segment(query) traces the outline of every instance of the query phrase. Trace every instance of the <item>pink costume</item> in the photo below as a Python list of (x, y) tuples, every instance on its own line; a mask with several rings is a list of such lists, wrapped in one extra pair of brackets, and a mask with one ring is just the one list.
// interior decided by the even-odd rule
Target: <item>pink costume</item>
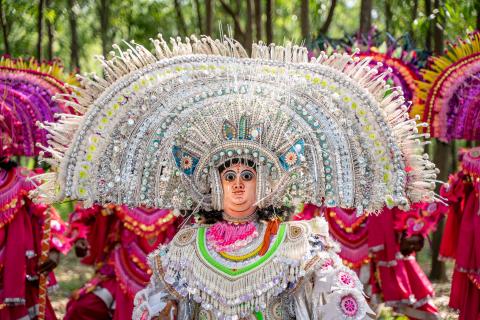
[(46, 284), (55, 285), (53, 274), (49, 274), (48, 281), (37, 272), (41, 254), (47, 255), (50, 247), (65, 253), (69, 248), (62, 235), (65, 226), (54, 210), (49, 210), (50, 220), (50, 233), (45, 233), (45, 242), (42, 243), (44, 222), (48, 219), (47, 206), (34, 204), (26, 196), (34, 188), (33, 184), (25, 179), (27, 174), (23, 173), (23, 169), (14, 168), (7, 161), (10, 156), (20, 156), (35, 157), (44, 154), (38, 143), (45, 144), (49, 135), (38, 126), (37, 122), (53, 122), (57, 120), (53, 114), (60, 112), (65, 112), (64, 120), (72, 110), (69, 103), (74, 101), (69, 99), (52, 100), (53, 95), (70, 93), (70, 89), (64, 87), (65, 81), (72, 82), (69, 76), (64, 74), (62, 68), (57, 61), (49, 63), (38, 63), (33, 59), (26, 61), (20, 59), (16, 60), (3, 57), (0, 60), (0, 90), (2, 94), (0, 98), (0, 160), (2, 164), (0, 173), (0, 320), (35, 319), (46, 308), (45, 319), (55, 319), (55, 315), (46, 296)]
[[(32, 190), (33, 185), (26, 181), (24, 173), (18, 168), (13, 168), (8, 171), (0, 169), (0, 319), (10, 320), (23, 319), (33, 319), (38, 313), (38, 275), (37, 270), (38, 260), (41, 250), (42, 227), (45, 216), (46, 206), (32, 203), (27, 196), (28, 191)], [(55, 211), (51, 208), (51, 246), (57, 250), (64, 253), (68, 248), (62, 236), (65, 227), (63, 222)], [(46, 319), (56, 319), (55, 315), (47, 299), (47, 306)], [(50, 287), (56, 284), (54, 276), (50, 272), (49, 281)]]
[(94, 266), (96, 271), (95, 276), (73, 295), (67, 306), (67, 313), (64, 319), (117, 319), (124, 320), (132, 318), (133, 300), (135, 294), (147, 284), (151, 274), (147, 261), (147, 255), (161, 244), (169, 241), (176, 233), (178, 221), (170, 210), (152, 210), (139, 208), (131, 209), (124, 207), (112, 207), (104, 208), (97, 205), (91, 208), (85, 209), (78, 207), (71, 217), (71, 230), (73, 241), (83, 238), (87, 238), (89, 245), (89, 254), (83, 259), (82, 263)]
[(317, 208), (312, 205), (306, 205), (303, 212), (296, 219), (304, 218), (308, 219), (323, 213), (324, 217), (328, 221), (330, 235), (340, 243), (341, 250), (339, 254), (345, 265), (355, 270), (366, 287), (367, 295), (381, 295), (382, 300), (388, 305), (393, 307), (398, 311), (414, 319), (438, 319), (437, 310), (430, 300), (433, 295), (433, 287), (416, 261), (414, 254), (404, 257), (400, 252), (400, 234), (405, 231), (408, 235), (417, 232), (430, 232), (437, 221), (439, 214), (429, 214), (427, 206), (424, 210), (413, 210), (407, 213), (396, 209), (385, 209), (381, 214), (368, 216), (364, 215), (357, 217), (355, 211), (337, 208)]
[(480, 319), (480, 235), (478, 231), (480, 227), (480, 199), (479, 195), (480, 187), (478, 180), (480, 169), (480, 148), (473, 148), (463, 155), (462, 170), (451, 176), (448, 184), (442, 187), (442, 195), (448, 199), (450, 207), (449, 208), (447, 221), (442, 242), (440, 254), (443, 259), (455, 259), (455, 266), (452, 283), (449, 306), (460, 311), (460, 320)]
[[(424, 119), (430, 123), (430, 135), (442, 141), (447, 142), (457, 139), (464, 139), (468, 141), (479, 141), (480, 135), (480, 33), (476, 31), (450, 44), (444, 54), (432, 58), (427, 69), (423, 70), (424, 82), (419, 84), (419, 94), (425, 107)], [(442, 189), (443, 195), (449, 200), (450, 208), (440, 252), (440, 258), (453, 258), (456, 262), (452, 283), (450, 302), (451, 307), (460, 310), (460, 319), (480, 319), (480, 295), (479, 291), (480, 257), (480, 242), (478, 229), (480, 225), (480, 218), (478, 206), (478, 183), (477, 178), (480, 171), (478, 166), (479, 156), (479, 149), (475, 148), (470, 150), (463, 155), (462, 165), (463, 171), (450, 177), (450, 184)]]

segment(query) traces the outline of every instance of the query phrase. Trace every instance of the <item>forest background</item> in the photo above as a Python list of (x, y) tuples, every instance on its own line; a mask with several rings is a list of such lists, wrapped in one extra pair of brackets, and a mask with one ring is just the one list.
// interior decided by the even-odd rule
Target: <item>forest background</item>
[[(101, 70), (93, 56), (100, 55), (108, 56), (112, 44), (131, 39), (150, 48), (149, 39), (161, 33), (165, 39), (179, 35), (201, 34), (216, 37), (226, 34), (235, 37), (248, 49), (253, 41), (305, 44), (312, 49), (318, 49), (327, 40), (333, 43), (356, 36), (371, 37), (374, 33), (376, 40), (395, 42), (407, 49), (415, 49), (424, 54), (442, 53), (448, 42), (465, 36), (467, 32), (480, 28), (480, 0), (222, 0), (0, 0), (0, 20), (1, 34), (0, 54), (7, 54), (13, 57), (35, 57), (40, 60), (60, 59), (69, 72), (97, 72)], [(444, 221), (430, 238), (419, 258), (429, 277), (437, 283), (437, 295), (448, 294), (448, 288), (441, 283), (448, 283), (449, 266), (437, 261), (438, 251)], [(478, 143), (459, 141), (448, 144), (434, 141), (428, 151), (441, 170), (440, 179), (446, 182), (449, 173), (457, 171), (456, 153), (459, 148), (473, 146)], [(63, 283), (64, 295), (82, 284), (84, 269), (77, 270), (76, 262), (70, 258), (71, 265), (63, 265), (65, 276), (78, 280)], [(63, 208), (64, 214), (69, 209)]]

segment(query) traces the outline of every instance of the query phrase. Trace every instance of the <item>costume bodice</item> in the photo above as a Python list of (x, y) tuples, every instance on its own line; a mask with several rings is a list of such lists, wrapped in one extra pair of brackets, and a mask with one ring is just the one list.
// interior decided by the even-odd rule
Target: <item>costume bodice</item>
[[(268, 250), (262, 255), (255, 255), (246, 259), (240, 259), (260, 245), (260, 241), (254, 240), (247, 246), (229, 253), (228, 257), (217, 252), (209, 245), (206, 236), (209, 226), (196, 226), (183, 229), (175, 237), (169, 245), (159, 247), (150, 257), (153, 273), (151, 282), (157, 289), (161, 286), (164, 297), (180, 302), (178, 312), (186, 312), (182, 308), (190, 310), (190, 319), (247, 319), (251, 318), (264, 319), (319, 319), (313, 314), (321, 314), (328, 305), (322, 303), (320, 292), (328, 292), (333, 286), (347, 290), (350, 294), (336, 297), (330, 296), (332, 303), (340, 308), (343, 298), (348, 297), (343, 301), (348, 311), (365, 315), (366, 303), (361, 294), (361, 285), (354, 273), (343, 266), (341, 261), (335, 253), (339, 247), (328, 237), (328, 225), (324, 219), (316, 218), (310, 221), (301, 221), (281, 223), (276, 234), (272, 236)], [(141, 318), (141, 314), (147, 310), (150, 314), (163, 303), (157, 303), (150, 299), (152, 292), (142, 292), (137, 295), (137, 307), (135, 315)], [(265, 232), (260, 226), (258, 238), (262, 239)], [(305, 309), (299, 306), (307, 303)]]

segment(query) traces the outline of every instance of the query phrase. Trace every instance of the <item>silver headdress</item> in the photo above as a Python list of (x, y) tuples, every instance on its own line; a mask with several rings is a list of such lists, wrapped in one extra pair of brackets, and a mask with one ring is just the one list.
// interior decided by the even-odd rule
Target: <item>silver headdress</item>
[(233, 159), (255, 162), (258, 175), (257, 195), (260, 207), (286, 205), (301, 201), (351, 208), (369, 212), (381, 210), (384, 205), (408, 207), (410, 202), (434, 200), (436, 168), (423, 153), (422, 135), (418, 133), (416, 120), (410, 118), (401, 91), (387, 87), (384, 80), (386, 73), (378, 74), (377, 69), (368, 67), (369, 62), (346, 54), (322, 55), (309, 61), (305, 47), (254, 44), (251, 59), (237, 42), (231, 39), (216, 40), (206, 37), (198, 39), (193, 36), (186, 39), (172, 39), (170, 47), (161, 37), (153, 41), (155, 54), (134, 43), (126, 43), (128, 50), (123, 51), (116, 45), (112, 60), (97, 57), (103, 66), (105, 77), (92, 76), (80, 77), (81, 87), (75, 89), (76, 108), (83, 116), (62, 115), (60, 122), (45, 125), (51, 136), (50, 152), (54, 157), (45, 160), (59, 169), (36, 191), (53, 201), (66, 197), (92, 202), (190, 209), (222, 209), (221, 188), (218, 167)]

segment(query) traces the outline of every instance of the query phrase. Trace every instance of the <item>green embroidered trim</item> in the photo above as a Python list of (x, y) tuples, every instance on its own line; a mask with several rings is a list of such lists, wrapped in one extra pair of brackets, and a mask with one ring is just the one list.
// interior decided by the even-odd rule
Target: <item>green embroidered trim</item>
[(219, 262), (212, 258), (208, 252), (206, 245), (206, 227), (202, 227), (198, 229), (197, 242), (197, 247), (202, 256), (210, 265), (214, 267), (218, 270), (230, 276), (239, 276), (260, 266), (275, 254), (275, 253), (284, 239), (286, 234), (286, 224), (281, 224), (279, 228), (277, 236), (275, 242), (271, 245), (266, 254), (256, 261), (251, 264), (241, 268), (233, 270), (223, 265)]
[(262, 312), (256, 312), (255, 315), (256, 319), (259, 320), (264, 320), (264, 317)]

